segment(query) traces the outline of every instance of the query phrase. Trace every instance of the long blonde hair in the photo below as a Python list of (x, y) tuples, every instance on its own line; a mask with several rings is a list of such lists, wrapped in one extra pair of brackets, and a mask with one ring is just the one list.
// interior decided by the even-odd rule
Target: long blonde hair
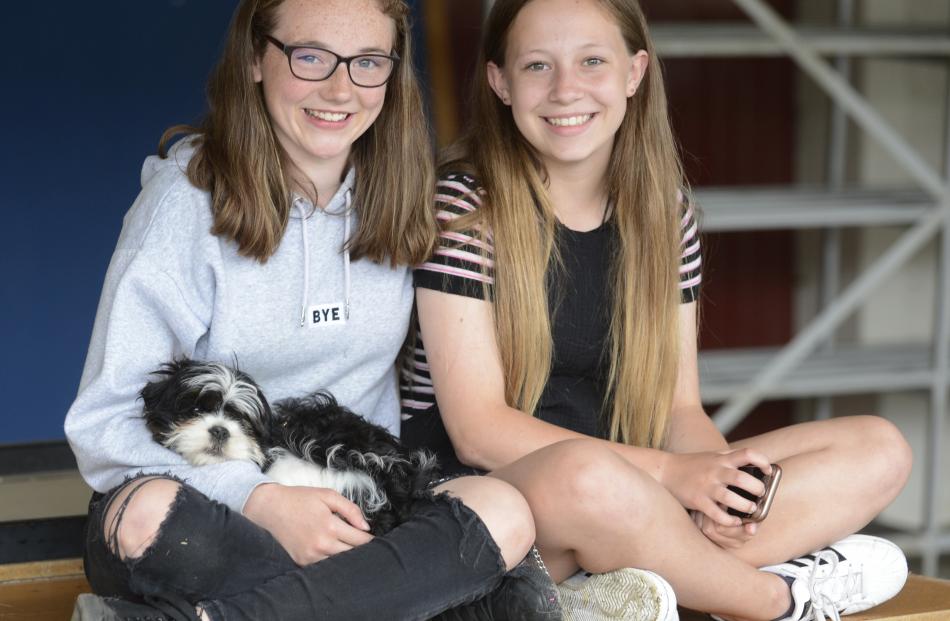
[[(183, 132), (198, 133), (197, 150), (187, 169), (192, 184), (210, 191), (214, 218), (213, 233), (234, 240), (243, 255), (265, 262), (276, 250), (285, 231), (292, 204), (293, 165), (275, 135), (259, 84), (253, 80), (252, 65), (261, 57), (276, 23), (277, 11), (285, 0), (243, 0), (234, 12), (222, 54), (210, 78), (207, 89), (209, 112), (198, 128), (180, 125), (169, 128), (160, 140), (159, 153), (163, 156), (172, 137)], [(430, 206), (434, 179), (429, 131), (421, 111), (422, 97), (412, 64), (412, 47), (408, 5), (402, 0), (376, 0), (382, 12), (396, 21), (395, 51), (401, 59), (388, 85), (385, 101), (376, 122), (353, 144), (350, 160), (356, 171), (355, 195), (358, 199), (358, 228), (347, 244), (354, 259), (365, 257), (378, 263), (417, 264), (426, 258), (434, 246), (437, 228)]]
[[(652, 59), (636, 94), (628, 100), (626, 114), (616, 136), (606, 176), (613, 221), (620, 242), (610, 272), (612, 299), (608, 384), (604, 404), (611, 440), (656, 448), (665, 442), (677, 373), (679, 288), (678, 281), (681, 206), (677, 195), (685, 183), (669, 121), (662, 75), (642, 12), (636, 0), (597, 0), (617, 22), (630, 53), (645, 49)], [(556, 220), (546, 189), (546, 171), (533, 148), (518, 131), (510, 111), (491, 90), (484, 69), (489, 61), (504, 67), (508, 31), (521, 9), (532, 0), (496, 0), (486, 23), (474, 87), (473, 116), (467, 133), (445, 156), (440, 170), (470, 170), (487, 191), (479, 211), (452, 224), (460, 228), (471, 227), (473, 218), (493, 235), (495, 257), (494, 320), (505, 377), (507, 403), (527, 412), (535, 412), (550, 373), (553, 348), (545, 274), (560, 265), (555, 243)]]

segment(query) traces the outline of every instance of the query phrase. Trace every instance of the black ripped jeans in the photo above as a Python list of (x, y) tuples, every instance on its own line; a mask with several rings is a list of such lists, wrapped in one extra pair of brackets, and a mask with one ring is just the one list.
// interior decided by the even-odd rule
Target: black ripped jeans
[(481, 519), (457, 499), (445, 495), (419, 501), (413, 518), (386, 534), (358, 547), (305, 567), (298, 567), (272, 535), (236, 512), (183, 484), (153, 543), (139, 558), (123, 560), (117, 556), (116, 534), (123, 508), (108, 532), (104, 527), (105, 515), (114, 496), (127, 485), (148, 484), (135, 478), (104, 495), (95, 493), (90, 503), (85, 556), (85, 572), (95, 594), (138, 600), (162, 600), (200, 606), (215, 620), (294, 620), (427, 619), (447, 609), (473, 601), (495, 589), (506, 570), (499, 550)]

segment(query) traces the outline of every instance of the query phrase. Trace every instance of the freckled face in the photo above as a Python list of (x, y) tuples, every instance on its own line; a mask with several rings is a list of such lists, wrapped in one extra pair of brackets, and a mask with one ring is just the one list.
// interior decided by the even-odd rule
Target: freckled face
[(522, 9), (509, 30), (504, 68), (489, 62), (488, 77), (493, 89), (503, 102), (510, 106), (515, 124), (549, 168), (564, 164), (593, 163), (606, 169), (615, 135), (624, 119), (628, 97), (633, 96), (646, 71), (648, 56), (642, 51), (631, 53), (627, 48), (619, 27), (597, 0), (533, 0)]
[[(275, 45), (267, 43), (262, 56), (253, 68), (254, 79), (261, 84), (267, 110), (279, 141), (294, 163), (312, 180), (320, 176), (327, 166), (342, 172), (353, 144), (374, 122), (382, 109), (386, 93), (386, 85), (372, 88), (357, 87), (351, 82), (345, 66), (341, 63), (329, 78), (323, 81), (311, 82), (296, 78), (291, 72), (286, 55)], [(327, 49), (342, 56), (376, 53), (388, 55), (392, 53), (395, 39), (395, 22), (380, 10), (376, 0), (286, 0), (278, 9), (276, 26), (272, 36), (287, 45), (306, 45)]]

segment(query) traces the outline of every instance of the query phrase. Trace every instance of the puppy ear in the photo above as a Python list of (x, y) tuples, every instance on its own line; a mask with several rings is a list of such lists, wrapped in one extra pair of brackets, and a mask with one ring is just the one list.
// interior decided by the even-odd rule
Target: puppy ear
[(165, 435), (169, 430), (171, 422), (163, 412), (165, 408), (162, 407), (167, 392), (174, 380), (170, 377), (148, 383), (140, 392), (140, 396), (144, 403), (143, 414), (146, 425), (155, 440), (161, 443)]
[(166, 377), (162, 379), (148, 382), (140, 392), (140, 397), (144, 403), (144, 408), (147, 412), (156, 408), (172, 381), (172, 373), (164, 369), (158, 373)]
[(149, 375), (161, 378), (147, 383), (140, 393), (140, 397), (145, 401), (147, 409), (152, 408), (168, 387), (171, 381), (183, 371), (194, 364), (193, 361), (186, 357), (174, 358), (171, 362), (163, 363), (159, 368), (151, 372)]
[(177, 386), (182, 373), (195, 363), (187, 358), (179, 358), (164, 364), (150, 374), (157, 378), (147, 383), (139, 394), (144, 404), (143, 413), (147, 426), (157, 441), (162, 442), (162, 437), (169, 431), (171, 423), (170, 415), (175, 407), (167, 401), (176, 397)]
[(273, 417), (273, 411), (262, 390), (258, 386), (257, 391), (257, 395), (262, 407), (263, 413), (265, 417), (269, 419)]
[(160, 378), (147, 384), (140, 393), (140, 397), (145, 401), (147, 409), (153, 408), (166, 392), (174, 386), (177, 391), (177, 384), (200, 370), (201, 364), (187, 357), (183, 356), (163, 364), (149, 375)]
[(257, 386), (257, 397), (261, 405), (261, 419), (253, 421), (263, 439), (268, 443), (272, 443), (277, 427), (275, 414), (261, 389)]

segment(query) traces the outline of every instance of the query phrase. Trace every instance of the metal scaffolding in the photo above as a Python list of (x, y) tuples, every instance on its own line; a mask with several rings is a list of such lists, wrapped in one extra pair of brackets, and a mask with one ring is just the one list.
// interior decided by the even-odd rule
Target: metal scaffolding
[[(727, 433), (765, 398), (819, 397), (818, 417), (830, 415), (830, 395), (911, 390), (929, 391), (931, 406), (926, 459), (923, 530), (894, 537), (909, 554), (921, 554), (924, 574), (935, 575), (941, 553), (950, 550), (950, 533), (943, 532), (937, 518), (942, 432), (946, 417), (950, 360), (950, 169), (939, 173), (887, 122), (850, 83), (851, 57), (875, 56), (950, 59), (950, 34), (945, 30), (891, 31), (856, 29), (851, 25), (852, 1), (838, 0), (839, 22), (835, 28), (794, 28), (762, 0), (732, 0), (755, 25), (655, 25), (653, 31), (661, 57), (787, 56), (826, 92), (833, 102), (827, 189), (819, 190), (698, 190), (697, 201), (704, 209), (706, 231), (781, 228), (823, 228), (822, 310), (783, 347), (774, 351), (713, 352), (701, 354), (704, 402), (724, 402), (715, 417), (717, 425)], [(847, 347), (835, 344), (835, 331), (885, 281), (935, 238), (940, 240), (933, 347)], [(920, 191), (876, 192), (843, 190), (847, 117), (876, 141), (915, 179)], [(839, 290), (840, 230), (841, 226), (907, 225), (908, 230), (845, 288)], [(948, 116), (946, 145), (950, 145), (950, 120)]]

